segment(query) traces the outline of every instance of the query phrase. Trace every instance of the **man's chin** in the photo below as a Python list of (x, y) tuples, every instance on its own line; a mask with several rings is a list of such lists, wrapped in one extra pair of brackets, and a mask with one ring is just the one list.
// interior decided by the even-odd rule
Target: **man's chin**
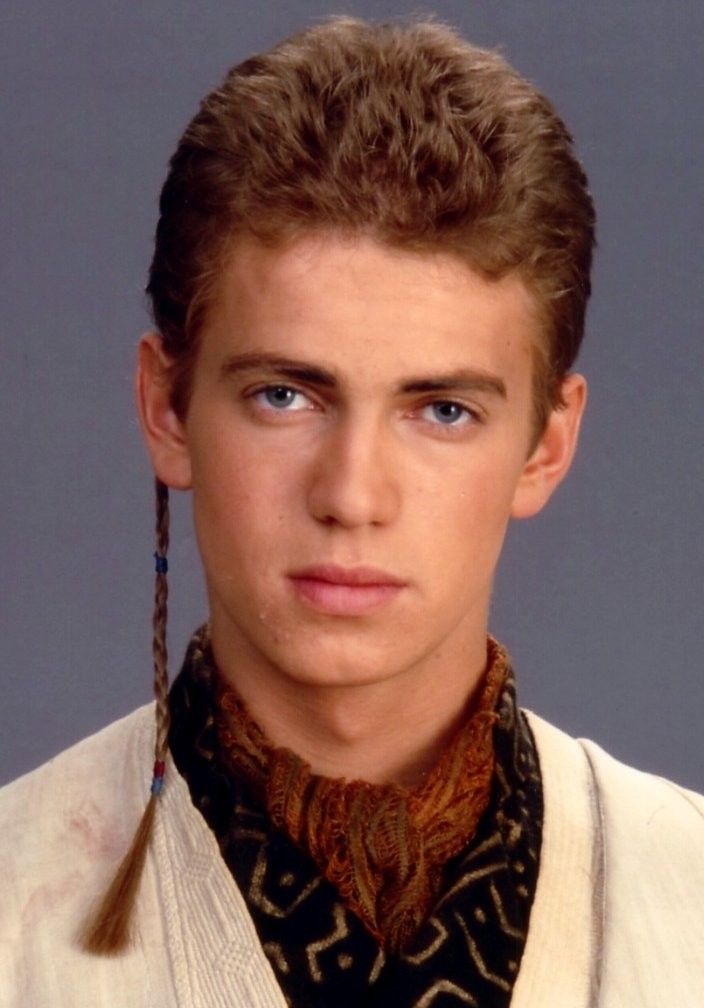
[(291, 655), (278, 665), (279, 676), (298, 687), (308, 687), (316, 689), (331, 688), (350, 688), (369, 686), (394, 679), (399, 674), (397, 663), (390, 667), (386, 651), (386, 659), (378, 654), (372, 655), (362, 649), (357, 650), (346, 646), (344, 658), (326, 648), (317, 649), (312, 653), (308, 653), (297, 660), (291, 660)]

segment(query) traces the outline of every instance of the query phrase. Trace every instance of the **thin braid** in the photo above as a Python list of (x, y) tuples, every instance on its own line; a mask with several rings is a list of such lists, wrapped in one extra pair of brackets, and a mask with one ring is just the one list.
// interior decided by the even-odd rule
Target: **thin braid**
[(139, 885), (152, 833), (157, 803), (162, 790), (168, 746), (169, 723), (167, 653), (166, 635), (168, 587), (167, 583), (169, 532), (168, 488), (157, 478), (155, 483), (156, 505), (155, 599), (153, 618), (153, 651), (156, 730), (154, 755), (155, 759), (150, 796), (127, 854), (121, 863), (110, 886), (97, 909), (87, 922), (79, 939), (81, 946), (91, 954), (114, 955), (124, 951), (131, 943), (131, 928)]
[[(156, 722), (155, 761), (164, 763), (167, 752), (170, 720), (168, 701), (169, 683), (168, 679), (166, 630), (168, 589), (166, 560), (169, 544), (169, 495), (167, 486), (157, 478), (155, 482), (156, 502), (156, 535), (157, 557), (153, 622), (153, 644), (154, 690), (156, 705)], [(163, 563), (159, 563), (159, 558), (163, 559)]]

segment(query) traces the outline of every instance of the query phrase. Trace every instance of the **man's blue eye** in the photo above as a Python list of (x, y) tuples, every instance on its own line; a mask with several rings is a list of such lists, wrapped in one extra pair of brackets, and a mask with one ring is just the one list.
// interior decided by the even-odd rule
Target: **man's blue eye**
[(263, 391), (270, 405), (277, 407), (291, 405), (295, 397), (298, 393), (294, 390), (285, 386), (271, 386)]
[(300, 391), (292, 387), (280, 385), (272, 385), (261, 388), (252, 394), (252, 398), (264, 409), (268, 409), (278, 412), (297, 412), (310, 407), (310, 400)]
[(460, 404), (452, 401), (438, 401), (430, 404), (425, 408), (430, 408), (441, 425), (448, 426), (461, 426), (457, 421), (470, 418), (470, 414), (468, 409)]

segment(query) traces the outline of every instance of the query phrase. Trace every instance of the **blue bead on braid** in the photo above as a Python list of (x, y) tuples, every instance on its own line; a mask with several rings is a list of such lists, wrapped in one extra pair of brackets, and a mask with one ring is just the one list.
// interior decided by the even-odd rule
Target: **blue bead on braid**
[(153, 555), (155, 562), (155, 569), (157, 574), (166, 574), (168, 571), (168, 562), (167, 557), (159, 554), (155, 552)]

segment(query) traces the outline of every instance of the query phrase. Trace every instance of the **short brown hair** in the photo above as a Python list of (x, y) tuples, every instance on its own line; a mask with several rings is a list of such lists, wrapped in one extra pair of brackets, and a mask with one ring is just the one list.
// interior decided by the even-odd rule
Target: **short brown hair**
[(302, 32), (231, 69), (221, 87), (205, 98), (177, 147), (161, 196), (155, 251), (148, 286), (155, 321), (173, 363), (173, 404), (181, 415), (186, 411), (198, 335), (213, 287), (234, 237), (248, 234), (268, 243), (283, 242), (313, 228), (368, 235), (396, 247), (455, 252), (483, 275), (497, 278), (516, 270), (536, 297), (546, 334), (534, 367), (535, 425), (541, 429), (550, 409), (560, 403), (560, 384), (576, 357), (583, 334), (594, 234), (594, 214), (586, 178), (574, 152), (571, 137), (546, 98), (496, 54), (472, 46), (442, 24), (427, 21), (376, 25), (341, 17)]

